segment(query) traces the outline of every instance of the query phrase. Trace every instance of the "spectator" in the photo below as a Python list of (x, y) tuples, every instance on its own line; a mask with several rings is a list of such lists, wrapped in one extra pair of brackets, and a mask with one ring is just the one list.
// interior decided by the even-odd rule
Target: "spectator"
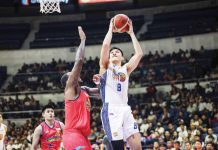
[(159, 143), (158, 142), (154, 142), (153, 145), (153, 150), (159, 150)]
[(166, 150), (166, 146), (163, 144), (161, 144), (159, 150)]
[(165, 131), (164, 137), (164, 141), (166, 144), (166, 142), (171, 140), (172, 139), (169, 131)]
[(212, 93), (213, 91), (213, 89), (208, 83), (205, 88), (205, 93), (208, 94)]
[(185, 147), (186, 150), (191, 150), (191, 143), (190, 142), (186, 142)]
[(202, 150), (203, 149), (201, 141), (195, 141), (194, 145), (194, 149), (197, 150)]
[(214, 148), (214, 144), (212, 142), (208, 142), (207, 144), (206, 142), (206, 149), (204, 150), (216, 150)]
[(157, 126), (155, 130), (156, 131), (160, 134), (162, 135), (164, 132), (164, 128), (163, 128), (161, 123), (159, 122), (158, 121)]
[(185, 127), (183, 123), (181, 124), (180, 125), (177, 129), (178, 135), (178, 141), (182, 142), (184, 139), (188, 137), (188, 134), (186, 126)]
[(212, 112), (213, 110), (213, 101), (212, 103), (211, 98), (210, 98), (207, 100), (206, 107), (209, 112)]
[(179, 140), (178, 139), (178, 135), (177, 131), (174, 131), (173, 134), (172, 139), (175, 141)]
[(180, 143), (181, 142), (177, 141), (175, 142), (174, 143), (174, 150), (181, 150), (180, 147)]
[(190, 102), (187, 108), (187, 112), (191, 113), (189, 114), (194, 114), (197, 110), (197, 104), (191, 100), (189, 100)]
[(140, 127), (140, 132), (142, 133), (147, 132), (147, 131), (152, 125), (148, 120), (144, 119), (142, 125)]
[(201, 112), (205, 109), (207, 109), (207, 103), (203, 100), (202, 96), (199, 97), (199, 101), (198, 108), (199, 112)]
[(208, 128), (208, 134), (205, 139), (205, 143), (211, 142), (215, 144), (217, 143), (217, 137), (214, 133), (213, 135), (213, 130), (210, 128)]
[(174, 145), (174, 144), (173, 140), (169, 140), (168, 142), (167, 140), (167, 149), (172, 149)]

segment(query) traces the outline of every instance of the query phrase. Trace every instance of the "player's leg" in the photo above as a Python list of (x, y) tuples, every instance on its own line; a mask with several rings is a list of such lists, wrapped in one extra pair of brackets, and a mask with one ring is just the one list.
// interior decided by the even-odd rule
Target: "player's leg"
[(105, 145), (106, 149), (107, 150), (113, 150), (112, 144), (111, 143), (106, 135), (103, 137), (103, 144)]
[(113, 107), (105, 105), (104, 107), (103, 105), (101, 116), (104, 129), (108, 138), (111, 143), (114, 150), (122, 150), (124, 149), (123, 134), (123, 128), (122, 126), (123, 122), (122, 111), (119, 110), (122, 110), (118, 107)]
[(127, 141), (128, 145), (129, 145), (131, 150), (140, 150), (142, 149), (141, 140), (141, 136), (139, 132), (138, 126), (131, 112), (131, 108), (129, 107), (127, 108), (126, 109), (126, 110), (124, 118), (124, 140)]
[(63, 145), (65, 150), (75, 150), (73, 149), (80, 150), (80, 149), (87, 150), (92, 150), (91, 146), (88, 142), (87, 144), (87, 140), (82, 134), (76, 133), (70, 133), (68, 134), (64, 134), (63, 137)]
[(140, 133), (135, 133), (133, 134), (129, 137), (127, 138), (127, 142), (129, 145), (131, 150), (142, 150), (141, 140), (141, 136)]

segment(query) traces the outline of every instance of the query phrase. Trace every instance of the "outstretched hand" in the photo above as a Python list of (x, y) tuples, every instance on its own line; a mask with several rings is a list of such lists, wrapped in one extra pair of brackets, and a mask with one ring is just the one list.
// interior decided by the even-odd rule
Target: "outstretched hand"
[(130, 34), (134, 33), (133, 28), (132, 20), (130, 18), (128, 22), (129, 27), (129, 31), (126, 32), (129, 34), (130, 36)]
[(100, 76), (101, 78), (100, 74), (97, 74), (93, 75), (93, 81), (96, 85), (100, 84)]
[(81, 26), (78, 26), (78, 30), (79, 34), (81, 40), (86, 39), (86, 36)]

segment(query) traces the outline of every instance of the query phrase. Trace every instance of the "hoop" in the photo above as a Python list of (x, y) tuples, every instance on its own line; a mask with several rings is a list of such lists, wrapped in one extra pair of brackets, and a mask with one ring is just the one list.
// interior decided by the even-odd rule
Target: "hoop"
[(60, 4), (60, 0), (39, 0), (40, 6), (40, 12), (42, 13), (49, 14), (47, 13), (52, 13), (56, 11), (56, 12), (61, 13)]

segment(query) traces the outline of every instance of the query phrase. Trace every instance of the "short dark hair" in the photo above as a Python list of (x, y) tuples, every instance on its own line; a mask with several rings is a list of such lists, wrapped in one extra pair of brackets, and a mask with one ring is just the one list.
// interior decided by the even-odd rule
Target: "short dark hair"
[(200, 140), (196, 140), (195, 143), (198, 142), (202, 144), (202, 141)]
[(160, 147), (165, 147), (166, 148), (167, 147), (166, 144), (163, 143), (158, 146)]
[[(60, 81), (63, 88), (64, 86), (65, 88), (68, 78), (69, 78), (69, 74), (68, 73), (70, 72), (68, 72), (63, 75), (62, 76)], [(81, 78), (79, 76), (78, 81), (79, 82), (81, 82), (79, 83), (83, 82)]]
[(54, 109), (54, 106), (52, 105), (46, 104), (48, 105), (46, 105), (42, 108), (42, 112), (43, 114), (45, 110), (48, 109)]
[(175, 141), (177, 142), (174, 142), (174, 144), (179, 144), (180, 146), (180, 142), (179, 141)]
[(66, 72), (64, 75), (63, 74), (60, 81), (63, 88), (64, 87), (66, 86), (67, 79), (68, 81), (69, 76)]
[(212, 142), (208, 142), (207, 141), (206, 146), (209, 144), (213, 145), (211, 146), (214, 147), (214, 143)]
[(186, 141), (185, 144), (189, 143), (191, 146), (191, 142), (190, 141)]
[(119, 50), (121, 53), (123, 57), (123, 52), (120, 48), (116, 47), (112, 47), (109, 52), (110, 52), (115, 49)]

